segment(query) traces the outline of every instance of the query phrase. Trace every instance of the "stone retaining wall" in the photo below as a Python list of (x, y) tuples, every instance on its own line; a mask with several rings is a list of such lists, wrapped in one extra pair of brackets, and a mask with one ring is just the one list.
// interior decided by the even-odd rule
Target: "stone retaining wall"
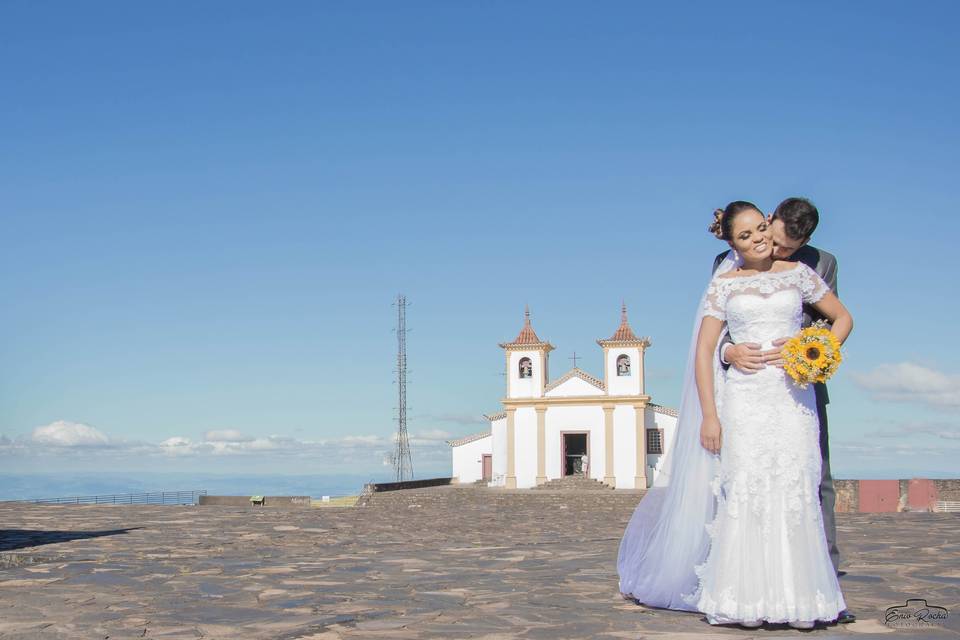
[[(284, 508), (310, 508), (312, 499), (308, 496), (264, 496), (263, 507)], [(199, 505), (210, 506), (245, 506), (258, 508), (262, 505), (253, 505), (250, 500), (250, 496), (214, 496), (204, 495), (199, 498)]]
[(369, 483), (364, 486), (363, 493), (373, 493), (389, 491), (404, 490), (447, 485), (453, 484), (453, 477), (441, 477), (435, 478), (384, 483)]

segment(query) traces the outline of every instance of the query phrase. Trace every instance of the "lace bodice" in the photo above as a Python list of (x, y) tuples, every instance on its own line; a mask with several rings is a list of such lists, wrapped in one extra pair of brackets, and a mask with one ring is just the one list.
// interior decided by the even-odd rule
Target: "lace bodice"
[(794, 268), (776, 272), (762, 272), (751, 276), (714, 277), (709, 286), (703, 309), (704, 314), (715, 317), (727, 323), (727, 329), (734, 342), (756, 342), (768, 349), (772, 340), (796, 334), (802, 326), (802, 303), (815, 304), (831, 289), (815, 271), (803, 263), (798, 263)]

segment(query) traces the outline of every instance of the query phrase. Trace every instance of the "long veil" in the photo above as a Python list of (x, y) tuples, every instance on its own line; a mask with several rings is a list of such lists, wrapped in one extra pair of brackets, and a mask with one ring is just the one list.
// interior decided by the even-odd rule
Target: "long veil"
[[(699, 581), (694, 567), (705, 561), (711, 544), (706, 525), (713, 520), (716, 510), (715, 482), (719, 473), (719, 456), (708, 452), (700, 443), (700, 429), (702, 418), (695, 377), (695, 359), (697, 339), (703, 314), (706, 290), (697, 309), (687, 361), (676, 429), (664, 457), (661, 471), (635, 510), (627, 526), (619, 547), (617, 566), (621, 593), (646, 605), (696, 612), (695, 607), (683, 597), (696, 591)], [(735, 268), (739, 262), (731, 251), (716, 269), (717, 275)], [(719, 357), (714, 355), (715, 393), (719, 399), (723, 376)]]

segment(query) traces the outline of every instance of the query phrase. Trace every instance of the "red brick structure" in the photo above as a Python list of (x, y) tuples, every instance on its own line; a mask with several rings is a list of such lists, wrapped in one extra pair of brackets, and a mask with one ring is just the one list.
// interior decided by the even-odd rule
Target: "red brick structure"
[(867, 513), (917, 511), (934, 511), (937, 501), (960, 501), (960, 479), (929, 479), (916, 478), (908, 480), (835, 480), (835, 488), (837, 497), (836, 512), (856, 512)]

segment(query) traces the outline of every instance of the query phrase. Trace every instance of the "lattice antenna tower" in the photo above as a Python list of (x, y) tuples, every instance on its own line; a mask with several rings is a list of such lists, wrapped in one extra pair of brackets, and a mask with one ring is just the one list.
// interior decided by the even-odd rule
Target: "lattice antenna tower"
[(395, 452), (390, 456), (394, 465), (396, 480), (401, 481), (413, 479), (412, 461), (407, 428), (407, 386), (406, 323), (406, 296), (399, 294), (395, 304), (397, 308), (397, 367), (396, 371), (398, 396), (397, 413), (396, 419), (398, 427), (398, 432)]

